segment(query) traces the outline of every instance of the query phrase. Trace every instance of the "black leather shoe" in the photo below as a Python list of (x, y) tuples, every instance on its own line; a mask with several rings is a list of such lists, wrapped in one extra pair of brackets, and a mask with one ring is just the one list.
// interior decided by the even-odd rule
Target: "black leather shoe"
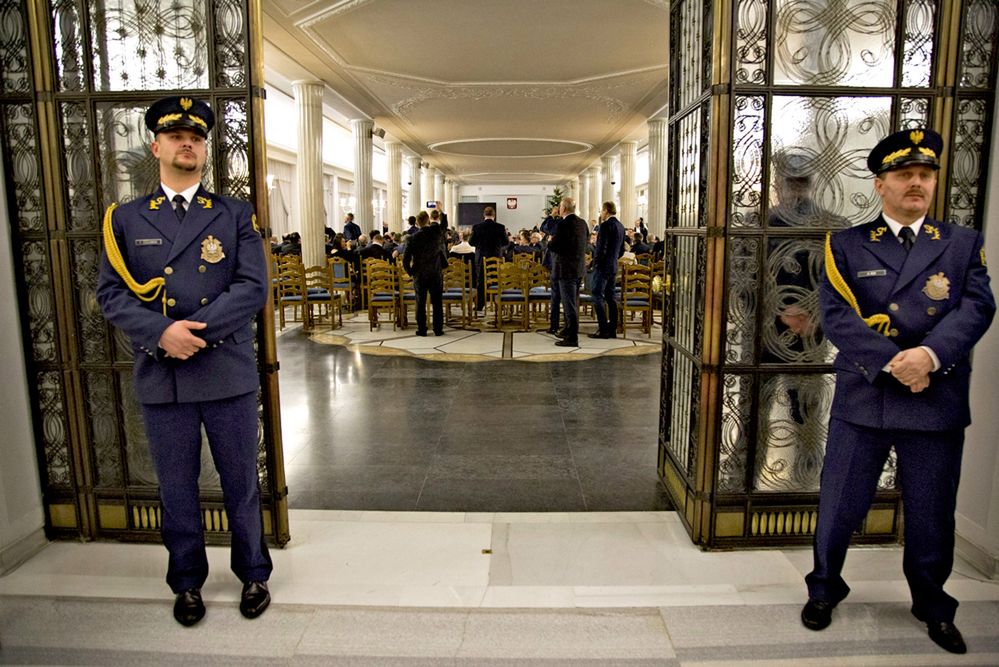
[(417, 331), (416, 330), (415, 335), (421, 337), (425, 337), (427, 336), (427, 332), (425, 331)]
[(555, 336), (559, 338), (566, 338), (567, 334), (566, 330), (563, 328), (555, 333)]
[(175, 619), (181, 624), (189, 627), (194, 625), (204, 617), (206, 610), (201, 594), (200, 589), (193, 588), (176, 595), (173, 611)]
[(801, 619), (804, 626), (810, 630), (819, 631), (824, 629), (830, 625), (832, 612), (835, 605), (825, 601), (810, 599), (803, 608), (801, 612)]
[(559, 330), (555, 329), (549, 328), (547, 329), (538, 331), (541, 333), (544, 333), (552, 335), (557, 335)]
[(953, 623), (942, 621), (940, 622), (927, 622), (928, 634), (931, 640), (946, 651), (957, 654), (964, 654), (968, 651), (966, 645), (960, 632)]
[(250, 619), (258, 617), (266, 610), (269, 605), (271, 600), (266, 582), (247, 582), (243, 587), (240, 605), (240, 611), (243, 616)]
[(567, 339), (558, 340), (555, 344), (556, 346), (565, 347), (579, 347), (578, 340), (574, 339), (570, 339), (566, 338)]
[(595, 339), (600, 339), (604, 337), (602, 333), (598, 331), (588, 334), (588, 338)]
[(612, 333), (602, 332), (598, 331), (588, 335), (589, 338), (598, 339), (612, 339), (616, 338), (616, 334)]

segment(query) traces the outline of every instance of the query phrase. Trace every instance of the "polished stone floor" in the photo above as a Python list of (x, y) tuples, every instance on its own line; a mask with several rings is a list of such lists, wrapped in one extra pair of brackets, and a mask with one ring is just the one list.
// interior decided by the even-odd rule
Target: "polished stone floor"
[[(671, 508), (656, 473), (660, 355), (595, 356), (569, 361), (529, 361), (497, 359), (482, 363), (426, 360), (420, 357), (367, 354), (349, 346), (325, 344), (298, 329), (287, 329), (278, 338), (282, 423), (290, 506), (297, 509), (468, 511), (545, 511), (662, 510)], [(467, 333), (448, 329), (448, 336), (467, 337)], [(474, 352), (474, 341), (466, 341), (465, 352)], [(492, 334), (478, 334), (488, 347)]]

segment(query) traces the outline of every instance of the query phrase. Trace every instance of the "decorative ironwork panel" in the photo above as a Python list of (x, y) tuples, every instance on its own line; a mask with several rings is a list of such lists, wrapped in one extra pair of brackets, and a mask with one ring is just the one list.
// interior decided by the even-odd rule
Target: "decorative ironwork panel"
[(11, 104), (3, 107), (7, 180), (13, 183), (13, 202), (17, 217), (17, 228), (21, 233), (45, 231), (46, 224), (43, 210), (40, 180), (41, 172), (37, 150), (37, 133), (35, 123), (33, 106), (29, 104)]
[(930, 102), (929, 98), (901, 98), (899, 106), (899, 130), (926, 127), (930, 124)]
[(95, 78), (93, 88), (97, 91), (203, 89), (209, 88), (209, 36), (207, 32), (206, 0), (96, 0), (89, 4), (92, 30), (90, 47), (93, 53)]
[(952, 162), (948, 209), (948, 220), (956, 224), (981, 229), (983, 221), (979, 218), (981, 187), (985, 180), (983, 161), (983, 151), (987, 150), (988, 137), (987, 132), (989, 125), (987, 114), (987, 102), (983, 99), (959, 99), (951, 157)]
[(820, 239), (787, 237), (770, 237), (768, 241), (763, 299), (761, 331), (761, 363), (832, 363), (835, 356), (831, 345), (826, 342), (821, 330), (818, 289), (824, 273), (824, 243)]
[(759, 400), (759, 436), (753, 476), (753, 489), (758, 491), (777, 492), (818, 492), (834, 385), (834, 375), (803, 375), (781, 374), (762, 377)]
[(98, 277), (101, 248), (98, 239), (72, 240), (70, 246), (73, 273), (73, 283), (76, 298), (75, 311), (77, 319), (78, 343), (82, 353), (82, 358), (85, 363), (105, 363), (110, 361), (106, 343), (107, 326), (96, 299), (96, 289)]
[[(875, 193), (866, 162), (867, 154), (881, 138), (889, 133), (891, 101), (889, 97), (818, 97), (774, 96), (769, 128), (774, 166), (771, 209), (780, 208), (776, 218), (768, 212), (768, 223), (772, 225), (835, 228), (864, 223), (873, 218), (880, 209), (880, 199)], [(791, 204), (781, 205), (779, 188), (784, 187), (789, 179), (807, 182), (787, 195), (795, 198)]]
[(703, 292), (698, 290), (698, 237), (677, 237), (675, 241), (676, 247), (676, 257), (672, 279), (673, 284), (671, 301), (673, 312), (671, 333), (677, 345), (695, 356), (700, 356), (700, 350), (696, 346), (695, 325), (699, 314), (703, 314)]
[(897, 0), (830, 0), (826, 2), (811, 2), (807, 0), (774, 0), (774, 83), (788, 85), (837, 86), (890, 86), (894, 83), (895, 43)]
[(13, 94), (29, 94), (32, 88), (27, 47), (29, 43), (25, 18), (23, 2), (8, 0), (0, 3), (0, 92), (6, 95)]
[(675, 93), (676, 109), (682, 109), (695, 101), (701, 94), (704, 88), (702, 55), (704, 46), (702, 43), (704, 27), (702, 23), (704, 16), (703, 0), (686, 0), (680, 3), (678, 11), (673, 10), (676, 32), (678, 48), (674, 49), (672, 58), (677, 59)]
[(735, 34), (736, 38), (734, 71), (732, 75), (735, 85), (762, 85), (766, 83), (767, 73), (767, 52), (768, 4), (766, 0), (739, 0), (737, 8)]
[(959, 84), (961, 88), (974, 88), (992, 90), (996, 81), (994, 68), (996, 41), (999, 37), (999, 8), (994, 0), (964, 0), (964, 26), (960, 67)]
[(116, 415), (118, 408), (118, 402), (115, 392), (115, 380), (113, 371), (87, 371), (83, 374), (90, 424), (91, 436), (97, 473), (96, 484), (103, 487), (120, 487), (124, 482), (124, 478)]
[(144, 119), (145, 108), (141, 104), (133, 106), (119, 106), (112, 103), (99, 103), (97, 107), (96, 120), (99, 135), (102, 139), (99, 151), (103, 185), (103, 208), (115, 202), (123, 203), (155, 191), (159, 184), (159, 166), (149, 147), (152, 137), (145, 126)]
[(130, 362), (134, 360), (134, 350), (129, 339), (120, 329), (107, 325), (111, 331), (114, 362)]
[(75, 231), (98, 231), (100, 216), (98, 211), (95, 176), (93, 169), (91, 148), (92, 140), (86, 106), (81, 103), (72, 102), (61, 104), (62, 128), (65, 169), (64, 176), (66, 180), (68, 203), (68, 227)]
[(86, 11), (79, 0), (52, 0), (51, 11), (53, 22), (53, 34), (58, 85), (59, 90), (74, 92), (86, 90), (86, 82), (89, 77), (87, 69), (87, 59), (85, 49), (85, 40), (83, 32), (86, 15)]
[(49, 260), (46, 244), (40, 241), (29, 241), (21, 245), (21, 254), (23, 277), (27, 292), (27, 317), (32, 347), (32, 357), (35, 362), (54, 362), (57, 356), (55, 318)]
[(927, 87), (931, 86), (932, 67), (934, 52), (934, 38), (938, 9), (936, 0), (907, 0), (904, 9), (904, 35), (901, 74), (901, 86), (906, 87)]
[(215, 37), (214, 41), (216, 70), (216, 86), (226, 88), (245, 86), (247, 69), (246, 56), (247, 27), (245, 14), (246, 4), (245, 0), (216, 0), (215, 4), (214, 23)]
[(879, 480), (878, 487), (878, 491), (888, 491), (897, 489), (897, 455), (893, 447), (886, 462), (884, 470)]
[(748, 462), (748, 446), (751, 435), (751, 413), (754, 376), (746, 375), (726, 374), (723, 379), (722, 400), (722, 418), (719, 448), (718, 475), (718, 492), (723, 493), (744, 493), (746, 489), (746, 474)]
[(228, 100), (221, 103), (221, 111), (219, 115), (220, 129), (223, 133), (219, 157), (220, 181), (220, 193), (229, 196), (244, 200), (250, 198), (250, 167), (247, 141), (248, 132), (246, 99)]
[(699, 372), (693, 361), (674, 348), (668, 352), (672, 355), (672, 369), (670, 422), (665, 426), (668, 431), (668, 449), (679, 464), (684, 467), (684, 475), (689, 478), (692, 473), (691, 461), (696, 450), (691, 444), (696, 441), (696, 421), (690, 421), (695, 413), (697, 398), (696, 392), (699, 388)]
[(678, 189), (674, 219), (678, 228), (695, 228), (699, 226), (700, 218), (701, 154), (701, 138), (700, 115), (696, 110), (682, 119), (679, 124), (679, 149), (677, 153), (679, 177)]
[(761, 263), (760, 251), (761, 245), (759, 237), (748, 237), (738, 236), (730, 238), (728, 248), (728, 316), (726, 320), (725, 362), (729, 364), (751, 364), (755, 360), (757, 344), (756, 327), (756, 316), (758, 309), (759, 274)]
[(735, 115), (733, 133), (732, 177), (730, 226), (734, 228), (744, 227), (757, 228), (761, 226), (762, 208), (762, 177), (764, 134), (766, 124), (764, 112), (765, 100), (764, 96), (736, 96), (735, 101)]
[(69, 448), (68, 430), (66, 420), (65, 395), (61, 371), (40, 371), (36, 376), (39, 406), (47, 482), (48, 488), (66, 491), (70, 489), (72, 480)]

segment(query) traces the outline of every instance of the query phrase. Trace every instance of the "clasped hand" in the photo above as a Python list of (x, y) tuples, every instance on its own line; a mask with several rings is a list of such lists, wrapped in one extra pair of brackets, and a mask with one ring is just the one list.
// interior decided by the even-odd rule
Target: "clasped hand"
[(889, 363), (890, 372), (899, 382), (908, 387), (914, 393), (921, 392), (930, 385), (930, 373), (933, 369), (933, 363), (932, 359), (925, 349), (918, 347), (900, 351)]
[(163, 333), (158, 344), (165, 352), (167, 357), (185, 360), (194, 355), (198, 350), (206, 347), (207, 343), (201, 338), (193, 334), (191, 330), (200, 330), (206, 328), (207, 323), (183, 320), (173, 322)]

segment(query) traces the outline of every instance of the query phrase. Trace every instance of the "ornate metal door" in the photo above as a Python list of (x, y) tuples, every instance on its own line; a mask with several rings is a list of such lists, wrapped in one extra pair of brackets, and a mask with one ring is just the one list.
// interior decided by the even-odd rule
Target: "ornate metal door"
[[(985, 177), (992, 126), (999, 20), (994, 0), (831, 0), (817, 4), (793, 0), (673, 0), (671, 20), (670, 142), (671, 172), (668, 182), (667, 269), (673, 291), (665, 312), (659, 470), (695, 542), (712, 547), (809, 543), (814, 529), (818, 486), (833, 388), (832, 362), (835, 353), (819, 327), (816, 287), (823, 271), (823, 240), (827, 231), (866, 222), (877, 215), (880, 203), (864, 163), (877, 139), (897, 129), (926, 124), (942, 132), (947, 144), (933, 216), (980, 228), (984, 203), (979, 195)], [(857, 542), (897, 539), (900, 504), (890, 460), (877, 497)]]
[[(49, 536), (157, 540), (160, 518), (157, 483), (148, 455), (141, 418), (131, 386), (131, 347), (122, 335), (104, 322), (94, 296), (101, 248), (100, 228), (104, 207), (148, 193), (158, 185), (158, 167), (149, 152), (150, 137), (142, 122), (145, 107), (160, 96), (184, 93), (208, 100), (219, 119), (209, 141), (208, 189), (254, 202), (262, 228), (268, 230), (262, 112), (262, 49), (259, 1), (233, 0), (0, 0), (0, 123), (18, 285), (44, 498)], [(257, 348), (262, 380), (259, 439), (259, 474), (263, 495), (265, 532), (280, 545), (288, 540), (287, 508), (281, 448), (272, 308), (267, 307), (257, 321)], [(213, 541), (226, 541), (228, 529), (217, 477), (207, 457), (201, 480), (206, 535)]]

